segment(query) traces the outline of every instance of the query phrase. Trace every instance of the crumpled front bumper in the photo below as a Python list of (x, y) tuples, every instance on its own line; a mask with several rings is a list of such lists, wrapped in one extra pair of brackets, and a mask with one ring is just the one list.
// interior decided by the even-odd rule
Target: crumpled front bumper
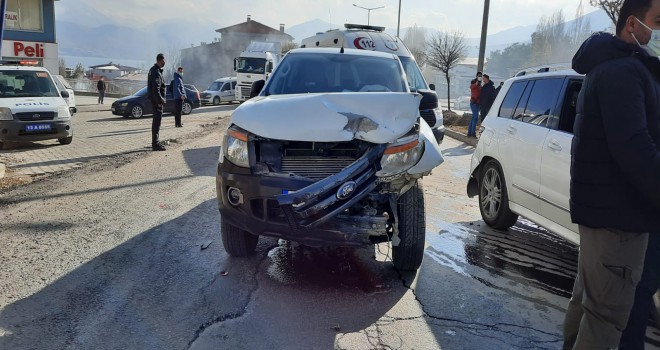
[[(385, 145), (376, 145), (343, 171), (317, 182), (309, 179), (281, 174), (250, 174), (248, 169), (237, 167), (226, 160), (218, 165), (216, 183), (219, 207), (223, 220), (252, 234), (271, 236), (299, 242), (310, 245), (324, 245), (331, 244), (361, 246), (373, 243), (372, 237), (386, 234), (387, 218), (380, 216), (349, 215), (346, 211), (376, 189), (379, 183), (376, 175), (377, 165), (385, 149)], [(227, 191), (232, 187), (240, 189), (243, 195), (243, 203), (237, 206), (230, 204), (227, 197)], [(347, 182), (355, 182), (354, 191), (345, 198), (336, 194)]]

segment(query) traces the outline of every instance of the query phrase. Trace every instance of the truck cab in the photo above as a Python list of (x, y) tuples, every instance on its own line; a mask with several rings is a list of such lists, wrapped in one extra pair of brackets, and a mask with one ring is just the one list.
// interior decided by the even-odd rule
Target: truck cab
[(246, 49), (241, 55), (234, 60), (234, 70), (236, 73), (237, 85), (235, 91), (235, 99), (240, 102), (244, 102), (250, 98), (250, 94), (252, 83), (259, 80), (267, 80), (271, 73), (281, 60), (281, 44), (277, 42), (255, 42), (250, 43)]
[(345, 30), (334, 29), (303, 39), (301, 43), (301, 48), (327, 47), (348, 48), (385, 52), (397, 55), (404, 69), (409, 87), (411, 91), (419, 93), (422, 97), (419, 108), (421, 116), (432, 129), (437, 142), (441, 143), (444, 137), (443, 117), (433, 85), (429, 85), (425, 80), (413, 55), (401, 39), (384, 32), (384, 27), (353, 24), (345, 24)]

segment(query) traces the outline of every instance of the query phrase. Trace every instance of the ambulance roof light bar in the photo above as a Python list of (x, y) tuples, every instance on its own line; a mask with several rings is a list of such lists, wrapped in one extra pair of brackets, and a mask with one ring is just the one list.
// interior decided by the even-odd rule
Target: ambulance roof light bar
[(385, 31), (385, 27), (379, 26), (364, 25), (358, 24), (351, 24), (347, 23), (343, 26), (347, 29), (354, 29), (371, 30), (381, 32)]

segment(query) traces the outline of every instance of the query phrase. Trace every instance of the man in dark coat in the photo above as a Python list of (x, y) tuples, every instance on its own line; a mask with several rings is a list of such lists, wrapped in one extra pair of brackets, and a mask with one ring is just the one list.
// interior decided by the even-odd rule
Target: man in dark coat
[(626, 327), (633, 301), (636, 287), (641, 278), (649, 232), (660, 233), (660, 96), (660, 62), (657, 57), (660, 52), (649, 52), (653, 45), (649, 28), (658, 29), (656, 18), (660, 18), (660, 0), (625, 0), (621, 8), (616, 30), (616, 37), (607, 33), (596, 33), (584, 42), (573, 59), (573, 70), (586, 75), (578, 100), (571, 155), (570, 209), (572, 221), (578, 225), (580, 237), (578, 272), (564, 323), (564, 349), (613, 349), (618, 347), (622, 332)]
[(485, 118), (494, 102), (496, 95), (496, 91), (493, 83), (490, 79), (489, 74), (483, 74), (483, 80), (484, 84), (481, 90), (480, 103), (479, 109), (480, 108), (481, 121), (482, 123), (484, 118)]
[(159, 131), (161, 123), (163, 111), (163, 107), (166, 101), (165, 88), (166, 87), (163, 76), (163, 68), (165, 64), (165, 59), (164, 54), (160, 53), (157, 56), (157, 60), (153, 67), (149, 70), (148, 76), (147, 93), (153, 109), (152, 130), (152, 150), (157, 151), (164, 151), (165, 147), (159, 142)]
[(106, 89), (106, 84), (104, 81), (104, 77), (100, 77), (100, 78), (97, 83), (97, 89), (99, 94), (98, 97), (98, 104), (103, 104), (104, 96)]

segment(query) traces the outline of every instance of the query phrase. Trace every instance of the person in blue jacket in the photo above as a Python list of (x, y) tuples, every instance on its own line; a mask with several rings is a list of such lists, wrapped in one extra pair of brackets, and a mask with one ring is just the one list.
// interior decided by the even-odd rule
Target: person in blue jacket
[(615, 36), (608, 33), (595, 33), (584, 42), (573, 58), (573, 69), (585, 77), (578, 99), (571, 153), (570, 210), (572, 221), (578, 225), (580, 240), (577, 276), (564, 323), (564, 349), (617, 349), (632, 310), (637, 285), (641, 281), (649, 234), (660, 234), (660, 59), (660, 0), (625, 0), (621, 6)]
[(185, 89), (182, 77), (183, 77), (183, 69), (180, 65), (174, 74), (173, 83), (173, 96), (175, 105), (174, 108), (175, 123), (175, 127), (183, 127), (181, 119), (183, 103), (186, 97)]

